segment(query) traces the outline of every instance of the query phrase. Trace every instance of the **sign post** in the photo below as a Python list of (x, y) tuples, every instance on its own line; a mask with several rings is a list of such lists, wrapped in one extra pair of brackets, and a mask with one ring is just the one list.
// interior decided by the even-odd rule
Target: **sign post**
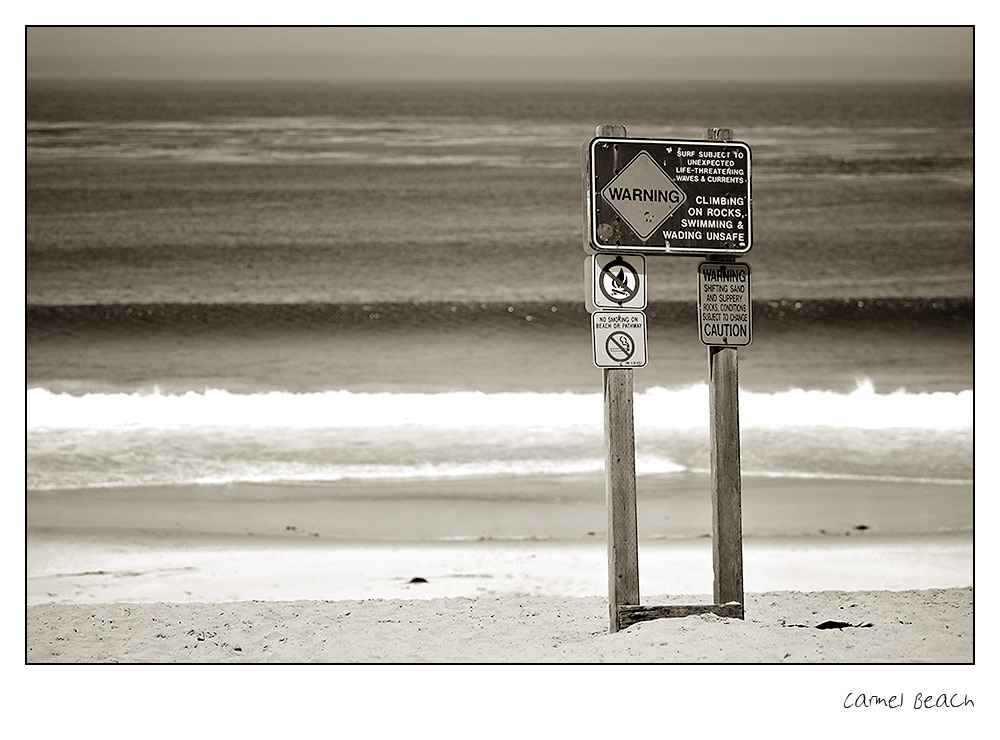
[[(735, 262), (736, 255), (745, 254), (752, 244), (750, 173), (751, 155), (748, 145), (733, 141), (730, 129), (708, 129), (704, 141), (628, 139), (624, 125), (602, 125), (583, 153), (584, 195), (587, 309), (591, 312), (595, 364), (603, 369), (606, 493), (608, 512), (608, 562), (610, 629), (613, 633), (641, 620), (709, 613), (744, 619), (737, 347), (749, 344), (751, 337), (750, 265)], [(645, 258), (647, 254), (694, 254), (709, 260), (699, 264), (699, 335), (709, 352), (710, 421), (714, 584), (712, 605), (640, 606), (639, 592), (632, 368), (646, 365), (646, 289)]]
[(603, 373), (605, 467), (608, 537), (607, 546), (608, 558), (610, 631), (615, 632), (621, 627), (623, 619), (622, 611), (626, 606), (639, 603), (638, 546), (636, 500), (635, 450), (633, 412), (633, 369), (604, 368)]
[[(751, 337), (750, 265), (723, 262), (715, 265), (699, 264), (699, 282), (703, 287), (715, 286), (717, 311), (707, 312), (719, 317), (716, 321), (701, 321), (703, 314), (699, 309), (702, 338), (710, 334), (713, 341), (708, 348), (710, 408), (710, 430), (713, 532), (713, 597), (716, 604), (739, 603), (742, 619), (744, 602), (741, 509), (741, 474), (738, 384), (738, 346), (749, 345)], [(705, 137), (721, 141), (732, 137), (730, 129), (708, 129)], [(716, 327), (706, 332), (708, 325)]]
[(709, 347), (710, 428), (713, 544), (714, 600), (718, 605), (737, 601), (742, 606), (744, 601), (741, 517), (741, 480), (738, 393), (738, 350), (734, 347)]
[[(608, 518), (607, 548), (608, 556), (609, 608), (611, 631), (615, 632), (621, 627), (621, 606), (639, 603), (639, 592), (633, 399), (633, 370), (629, 367), (603, 367), (604, 432), (606, 497)], [(607, 125), (598, 127), (597, 136), (625, 137), (625, 126)], [(595, 363), (597, 338), (595, 338)]]

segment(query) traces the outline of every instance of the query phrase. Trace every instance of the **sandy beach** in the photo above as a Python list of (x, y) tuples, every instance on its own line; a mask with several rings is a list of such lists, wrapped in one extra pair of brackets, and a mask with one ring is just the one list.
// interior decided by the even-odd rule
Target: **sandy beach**
[[(931, 584), (971, 584), (972, 536), (793, 538), (749, 539), (745, 547), (747, 601), (745, 622), (710, 616), (643, 622), (615, 635), (608, 634), (605, 544), (556, 541), (413, 543), (322, 543), (312, 539), (181, 536), (161, 533), (108, 536), (36, 532), (29, 541), (27, 662), (142, 663), (226, 662), (335, 663), (671, 663), (969, 663), (974, 660), (972, 586), (935, 587)], [(640, 579), (643, 604), (706, 604), (712, 577), (710, 543), (683, 541), (640, 542)], [(836, 590), (837, 583), (867, 586), (856, 590)], [(819, 627), (830, 620), (841, 625), (834, 630)]]
[[(966, 500), (940, 487), (885, 483), (885, 511), (844, 506), (851, 489), (832, 481), (747, 480), (744, 554), (746, 621), (700, 616), (645, 623), (608, 635), (605, 506), (591, 491), (600, 478), (493, 480), (468, 496), (469, 481), (407, 484), (407, 496), (375, 494), (384, 484), (347, 482), (321, 495), (291, 497), (270, 487), (221, 487), (215, 493), (178, 489), (89, 492), (31, 492), (27, 509), (27, 662), (534, 663), (968, 663), (973, 661), (973, 537), (970, 512), (944, 503)], [(701, 475), (656, 486), (639, 503), (641, 603), (648, 604), (705, 604), (712, 587), (710, 525)], [(798, 507), (796, 516), (783, 515), (781, 535), (769, 513), (786, 506), (789, 495), (822, 503), (815, 487), (838, 505)], [(909, 519), (892, 506), (892, 485), (911, 503)], [(518, 487), (524, 497), (503, 499), (490, 493), (493, 486)], [(816, 628), (829, 621), (849, 625), (833, 629)]]
[[(973, 589), (894, 591), (763, 592), (749, 595), (745, 621), (709, 615), (642, 622), (616, 634), (608, 634), (606, 598), (575, 598), (527, 595), (502, 597), (323, 601), (248, 601), (231, 603), (50, 605), (28, 607), (28, 662), (155, 663), (724, 663), (972, 663)], [(675, 596), (654, 597), (650, 603), (707, 603), (704, 595), (681, 601)]]

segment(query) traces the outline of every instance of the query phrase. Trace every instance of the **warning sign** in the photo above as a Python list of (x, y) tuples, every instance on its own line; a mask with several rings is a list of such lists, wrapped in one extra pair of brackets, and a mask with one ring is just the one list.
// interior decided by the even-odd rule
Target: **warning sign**
[(641, 310), (645, 309), (647, 301), (645, 256), (640, 255), (614, 255), (598, 254), (586, 257), (585, 272), (586, 305), (590, 312), (603, 308)]
[(751, 207), (751, 154), (749, 146), (743, 142), (596, 138), (589, 147), (588, 226), (588, 252), (620, 252), (736, 255), (748, 252), (752, 244)]
[(701, 343), (711, 346), (745, 346), (750, 344), (752, 337), (750, 266), (743, 263), (702, 262), (699, 266), (699, 292), (698, 311)]
[(640, 311), (595, 311), (592, 315), (592, 328), (595, 366), (606, 368), (625, 368), (644, 367), (646, 363), (646, 315)]
[(601, 196), (643, 241), (647, 240), (660, 224), (684, 203), (686, 195), (651, 157), (647, 151), (641, 150), (601, 191)]

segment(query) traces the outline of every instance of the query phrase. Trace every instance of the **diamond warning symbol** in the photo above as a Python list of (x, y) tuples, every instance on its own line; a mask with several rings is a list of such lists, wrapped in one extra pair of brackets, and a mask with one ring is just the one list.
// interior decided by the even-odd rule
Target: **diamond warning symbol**
[(601, 191), (601, 195), (642, 240), (648, 239), (662, 222), (686, 201), (685, 194), (647, 152), (643, 149)]

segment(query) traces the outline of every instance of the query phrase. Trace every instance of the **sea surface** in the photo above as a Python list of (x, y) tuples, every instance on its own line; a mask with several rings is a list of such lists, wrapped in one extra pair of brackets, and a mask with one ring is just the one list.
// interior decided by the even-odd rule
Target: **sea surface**
[[(406, 495), (407, 483), (458, 479), (497, 496), (517, 496), (517, 487), (491, 485), (521, 476), (598, 476), (604, 468), (600, 369), (595, 367), (584, 290), (582, 150), (602, 123), (621, 123), (636, 137), (698, 139), (706, 127), (728, 127), (753, 150), (753, 243), (744, 260), (752, 266), (753, 343), (740, 351), (742, 459), (744, 476), (838, 480), (859, 488), (879, 480), (943, 484), (970, 498), (973, 470), (973, 89), (971, 84), (569, 84), (69, 83), (31, 81), (27, 93), (27, 475), (28, 493), (156, 486), (285, 483), (314, 495), (335, 495), (340, 481), (376, 481), (382, 494)], [(696, 323), (697, 257), (657, 256), (648, 258), (648, 365), (634, 371), (637, 474), (665, 478), (709, 469), (707, 361)]]

